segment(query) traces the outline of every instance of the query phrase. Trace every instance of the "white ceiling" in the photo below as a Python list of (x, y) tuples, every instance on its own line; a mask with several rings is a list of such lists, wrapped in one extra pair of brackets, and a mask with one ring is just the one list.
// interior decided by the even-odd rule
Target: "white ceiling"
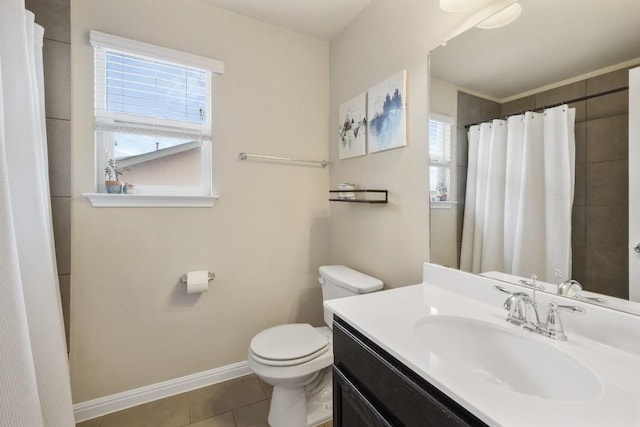
[(502, 28), (491, 30), (472, 29), (448, 42), (446, 46), (435, 49), (432, 53), (430, 62), (432, 76), (500, 100), (545, 86), (640, 57), (640, 0), (520, 0), (523, 11), (521, 16), (513, 23)]
[(372, 0), (202, 0), (207, 3), (258, 20), (328, 41), (332, 39), (344, 29)]
[[(472, 29), (450, 41), (447, 46), (432, 51), (431, 70), (433, 76), (497, 99), (503, 99), (616, 64), (640, 57), (640, 0), (519, 0), (523, 10), (519, 19), (505, 27), (492, 30)], [(268, 23), (325, 40), (330, 40), (342, 31), (372, 0), (201, 0), (212, 5)]]

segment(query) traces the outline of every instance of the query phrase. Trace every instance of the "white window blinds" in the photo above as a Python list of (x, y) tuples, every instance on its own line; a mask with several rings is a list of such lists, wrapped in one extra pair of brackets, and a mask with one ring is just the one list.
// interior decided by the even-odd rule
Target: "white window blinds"
[(203, 70), (161, 62), (129, 54), (106, 50), (104, 64), (106, 69), (99, 72), (106, 73), (105, 111), (163, 119), (168, 119), (188, 123), (203, 123), (207, 121), (207, 72)]
[(211, 73), (221, 74), (224, 69), (223, 62), (98, 32), (92, 31), (90, 37), (95, 56), (95, 104), (96, 130), (156, 135), (184, 138), (211, 138)]
[(430, 161), (433, 163), (437, 163), (448, 164), (451, 160), (451, 129), (453, 122), (451, 118), (444, 116), (432, 114), (429, 124), (429, 149)]

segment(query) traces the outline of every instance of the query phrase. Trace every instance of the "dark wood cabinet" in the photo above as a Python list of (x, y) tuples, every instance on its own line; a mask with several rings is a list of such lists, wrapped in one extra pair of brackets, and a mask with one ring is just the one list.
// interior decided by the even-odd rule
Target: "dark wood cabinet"
[(486, 426), (483, 422), (385, 351), (358, 332), (347, 323), (334, 315), (333, 332), (334, 364), (333, 369), (334, 417), (334, 427), (376, 427), (380, 426), (435, 427)]

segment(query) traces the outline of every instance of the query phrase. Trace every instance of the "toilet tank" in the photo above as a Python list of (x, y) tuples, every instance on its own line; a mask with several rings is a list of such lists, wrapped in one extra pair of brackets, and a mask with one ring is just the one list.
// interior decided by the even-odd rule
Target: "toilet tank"
[[(319, 266), (320, 279), (319, 280), (322, 286), (322, 291), (323, 301), (373, 292), (382, 289), (384, 283), (380, 280), (342, 265)], [(331, 329), (333, 316), (330, 310), (325, 308), (324, 313), (325, 322)]]

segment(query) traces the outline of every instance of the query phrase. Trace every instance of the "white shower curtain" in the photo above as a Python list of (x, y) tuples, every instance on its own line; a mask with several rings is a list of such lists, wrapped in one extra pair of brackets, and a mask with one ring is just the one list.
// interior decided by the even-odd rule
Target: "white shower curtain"
[(0, 0), (0, 427), (39, 426), (65, 427), (74, 425), (68, 365), (54, 252), (49, 195), (45, 125), (42, 61), (43, 28), (34, 24), (34, 14), (24, 10), (24, 0)]
[(528, 113), (474, 126), (469, 129), (469, 155), (460, 268), (474, 273), (499, 271), (529, 278), (533, 274), (545, 281), (567, 280), (571, 273), (571, 216), (574, 192), (575, 144), (575, 109), (562, 106), (546, 110), (542, 113)]

